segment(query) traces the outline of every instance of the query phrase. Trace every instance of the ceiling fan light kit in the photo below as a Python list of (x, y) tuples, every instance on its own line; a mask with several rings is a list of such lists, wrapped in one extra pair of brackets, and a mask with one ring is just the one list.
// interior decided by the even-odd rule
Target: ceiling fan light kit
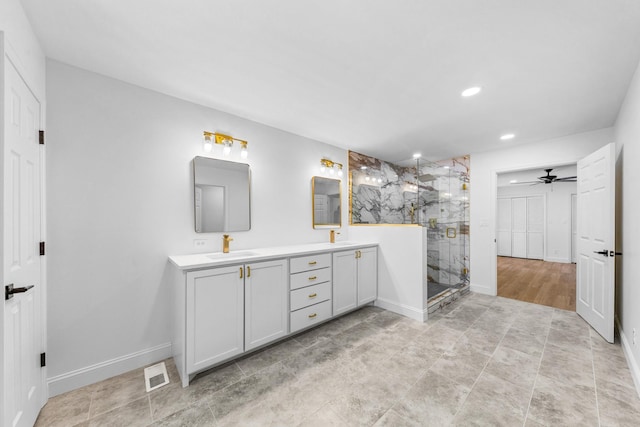
[(537, 181), (524, 181), (520, 182), (515, 180), (510, 181), (510, 184), (529, 184), (533, 185), (542, 184), (550, 184), (558, 182), (576, 182), (577, 176), (558, 177), (557, 175), (551, 175), (552, 168), (543, 170), (547, 173), (547, 175), (539, 177)]

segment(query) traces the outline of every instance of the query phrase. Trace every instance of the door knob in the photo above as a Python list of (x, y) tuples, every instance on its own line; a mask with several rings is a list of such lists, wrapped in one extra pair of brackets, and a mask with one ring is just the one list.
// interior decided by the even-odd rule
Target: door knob
[(605, 256), (609, 256), (609, 251), (607, 250), (604, 250), (600, 251), (594, 251), (594, 253), (600, 254)]
[(33, 285), (29, 285), (25, 287), (23, 287), (15, 288), (13, 284), (12, 284), (5, 286), (5, 300), (8, 300), (12, 298), (14, 293), (23, 293), (34, 287)]

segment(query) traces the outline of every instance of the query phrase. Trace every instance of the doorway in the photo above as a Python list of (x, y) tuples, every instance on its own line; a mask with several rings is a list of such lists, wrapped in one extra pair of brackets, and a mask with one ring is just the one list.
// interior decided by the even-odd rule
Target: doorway
[(572, 311), (576, 310), (576, 266), (574, 259), (575, 220), (576, 164), (557, 166), (551, 169), (543, 167), (497, 174), (497, 205), (497, 295), (504, 297)]

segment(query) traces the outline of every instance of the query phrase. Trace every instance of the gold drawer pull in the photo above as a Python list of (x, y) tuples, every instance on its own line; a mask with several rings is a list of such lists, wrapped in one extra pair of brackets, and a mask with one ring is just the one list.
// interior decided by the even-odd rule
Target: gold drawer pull
[(309, 318), (314, 318), (318, 315), (315, 313), (308, 315)]
[(313, 281), (311, 280), (316, 280), (317, 278), (317, 276), (312, 276), (307, 280)]
[(307, 263), (310, 265), (315, 265), (318, 263), (315, 261), (311, 261)]
[(313, 298), (317, 297), (317, 293), (312, 293), (314, 294), (311, 294), (307, 297), (309, 298)]

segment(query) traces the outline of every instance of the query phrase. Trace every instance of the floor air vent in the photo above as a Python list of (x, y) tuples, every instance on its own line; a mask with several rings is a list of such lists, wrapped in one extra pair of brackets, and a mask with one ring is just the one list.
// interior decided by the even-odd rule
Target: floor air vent
[(160, 362), (160, 363), (150, 366), (144, 369), (145, 383), (147, 392), (154, 390), (163, 386), (169, 383), (169, 378), (167, 373), (166, 366), (164, 362)]

